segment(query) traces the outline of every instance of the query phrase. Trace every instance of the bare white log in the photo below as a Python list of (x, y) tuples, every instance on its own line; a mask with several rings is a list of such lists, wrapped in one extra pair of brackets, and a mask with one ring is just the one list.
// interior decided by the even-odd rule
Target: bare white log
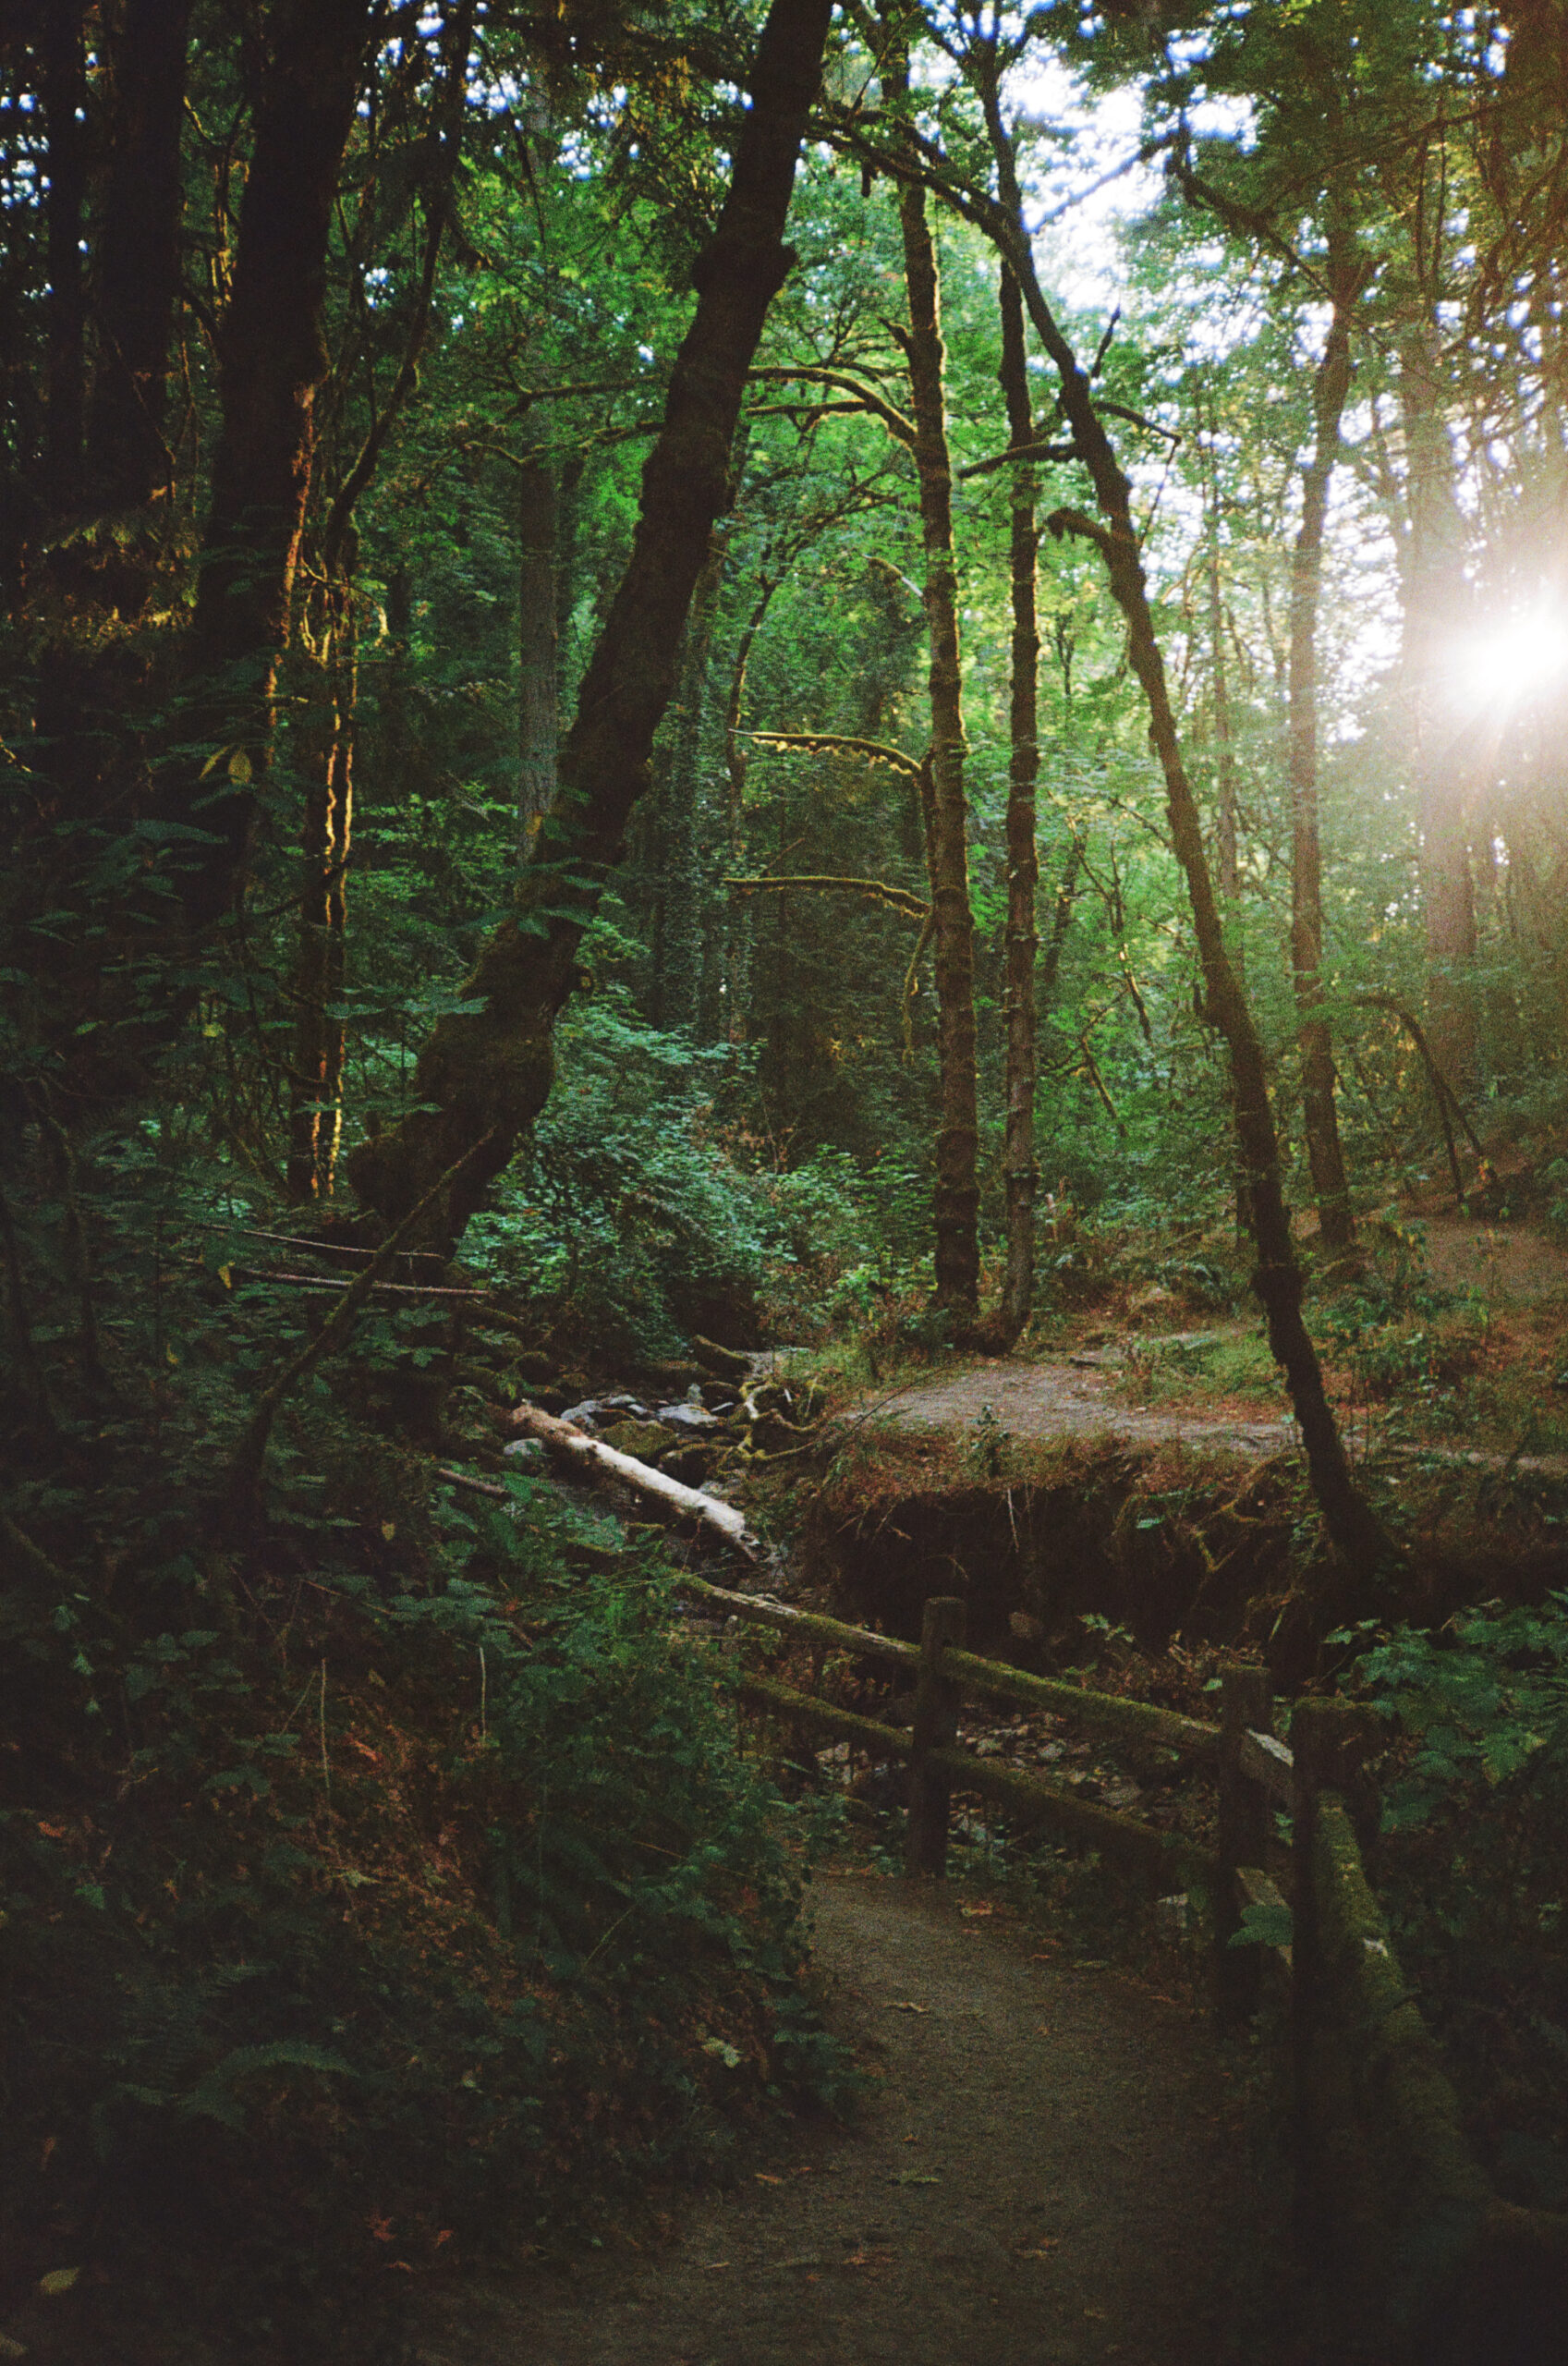
[(589, 1467), (617, 1480), (667, 1508), (706, 1525), (752, 1560), (760, 1551), (759, 1540), (748, 1531), (741, 1512), (710, 1494), (690, 1487), (632, 1457), (603, 1444), (569, 1423), (528, 1404), (516, 1408), (508, 1417), (509, 1427), (541, 1439), (553, 1456), (578, 1468)]

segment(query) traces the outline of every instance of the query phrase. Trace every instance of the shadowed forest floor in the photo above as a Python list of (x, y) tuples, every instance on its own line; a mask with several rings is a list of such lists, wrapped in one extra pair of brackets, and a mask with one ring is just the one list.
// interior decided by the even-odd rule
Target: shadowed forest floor
[(1075, 1963), (1013, 1922), (1004, 1907), (852, 1872), (820, 1881), (816, 1895), (817, 1955), (832, 2021), (869, 2074), (869, 2100), (849, 2128), (796, 2123), (742, 2160), (730, 2189), (696, 2201), (666, 2250), (611, 2248), (570, 2267), (450, 2290), (412, 2354), (420, 2366), (1186, 2366), (1247, 2359), (1258, 2366), (1300, 2366), (1347, 2351), (1304, 2330), (1268, 2197), (1282, 2190), (1281, 2174), (1259, 2173), (1246, 2050), (1222, 2045), (1204, 2015), (1100, 1964)]

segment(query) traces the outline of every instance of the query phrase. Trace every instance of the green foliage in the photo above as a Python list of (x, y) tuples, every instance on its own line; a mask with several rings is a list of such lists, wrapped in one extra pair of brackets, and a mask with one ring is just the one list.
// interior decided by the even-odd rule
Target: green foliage
[(1364, 1653), (1358, 1673), (1401, 1739), (1386, 1794), (1383, 1892), (1390, 1897), (1406, 1970), (1423, 1985), (1453, 2052), (1475, 2126), (1506, 2189), (1519, 2199), (1559, 2207), (1568, 2190), (1562, 2128), (1568, 2116), (1568, 1958), (1563, 1946), (1567, 1904), (1561, 1838), (1568, 1800), (1568, 1593), (1558, 1592), (1536, 1607), (1485, 1607), (1458, 1616), (1440, 1635), (1402, 1628)]
[(613, 983), (575, 1009), (557, 1032), (558, 1084), (528, 1149), (497, 1193), (494, 1211), (471, 1227), (468, 1249), (478, 1269), (516, 1290), (547, 1327), (592, 1337), (600, 1357), (634, 1360), (676, 1353), (694, 1331), (735, 1345), (756, 1344), (763, 1306), (786, 1325), (796, 1314), (814, 1327), (823, 1293), (845, 1288), (845, 1267), (876, 1243), (892, 1254), (875, 1189), (843, 1154), (827, 1151), (782, 1169), (758, 1154), (763, 1146), (721, 1116), (745, 1095), (745, 1080), (727, 1054), (651, 1028), (638, 1018), (625, 988)]
[[(346, 1567), (319, 1568), (316, 1616), (291, 1628), (297, 1657), (212, 1628), (155, 1635), (127, 1651), (68, 1606), (30, 1664), (48, 1702), (81, 1689), (70, 1672), (91, 1653), (94, 1687), (125, 1701), (135, 1821), (107, 1823), (81, 1802), (125, 1745), (103, 1723), (55, 1724), (55, 1772), (0, 1817), (7, 2012), (0, 2170), (9, 2259), (23, 2275), (48, 2265), (67, 2228), (98, 2257), (176, 2240), (193, 2275), (215, 2275), (231, 2303), (288, 2311), (301, 2277), (338, 2297), (384, 2264), (383, 2232), (422, 2268), (453, 2238), (469, 2251), (522, 2209), (552, 2226), (604, 2194), (710, 2161), (740, 2114), (800, 2086), (843, 2093), (844, 2067), (818, 2035), (799, 1988), (801, 1884), (830, 1811), (788, 1807), (735, 1755), (727, 1670), (672, 1622), (673, 1576), (653, 1557), (614, 1582), (565, 1570), (575, 1524), (548, 1489), (521, 1480), (495, 1515), (443, 1514), (447, 1543), (413, 1591), (392, 1591)], [(35, 2165), (48, 2138), (54, 2183), (41, 2189)]]
[(1427, 1821), (1440, 1802), (1459, 1790), (1477, 1801), (1526, 1772), (1549, 1790), (1568, 1780), (1568, 1593), (1550, 1594), (1542, 1608), (1471, 1613), (1454, 1620), (1452, 1635), (1440, 1638), (1405, 1628), (1367, 1654), (1360, 1670), (1386, 1714), (1396, 1716), (1417, 1745), (1410, 1768), (1389, 1796), (1393, 1827)]
[(1294, 1915), (1289, 1905), (1278, 1900), (1248, 1901), (1243, 1908), (1240, 1925), (1227, 1942), (1231, 1947), (1264, 1946), (1272, 1947), (1290, 1946), (1294, 1939)]

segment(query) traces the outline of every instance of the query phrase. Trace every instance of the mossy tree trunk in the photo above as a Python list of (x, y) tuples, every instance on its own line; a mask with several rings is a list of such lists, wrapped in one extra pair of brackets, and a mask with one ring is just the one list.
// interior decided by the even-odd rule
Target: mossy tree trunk
[[(1002, 1335), (1009, 1345), (1020, 1335), (1031, 1312), (1036, 1244), (1035, 1210), (1039, 1178), (1035, 1144), (1037, 1065), (1036, 965), (1038, 950), (1037, 789), (1039, 760), (1038, 674), (1040, 645), (1037, 612), (1037, 470), (1030, 460), (1015, 464), (1010, 496), (1010, 575), (1012, 615), (1009, 788), (1006, 824), (1008, 898), (1006, 949), (1006, 1270), (1001, 1314)], [(1003, 264), (1001, 281), (1002, 348), (1001, 382), (1007, 409), (1010, 443), (1022, 448), (1035, 440), (1027, 382), (1023, 304), (1015, 275)]]
[(270, 757), (275, 670), (286, 648), (312, 462), (315, 396), (329, 369), (323, 334), (328, 242), (374, 7), (371, 0), (276, 0), (268, 16), (232, 297), (223, 323), (221, 355), (222, 417), (188, 658), (189, 701), (182, 736), (223, 758), (210, 774), (179, 779), (177, 815), (211, 835), (183, 883), (188, 921), (200, 932), (229, 909), (245, 879), (257, 802), (256, 784)]
[(341, 579), (328, 587), (315, 672), (310, 724), (305, 733), (299, 904), (294, 982), (295, 1018), (286, 1182), (290, 1200), (301, 1203), (332, 1196), (340, 1141), (346, 1033), (340, 1007), (346, 982), (346, 876), (351, 837), (357, 668), (352, 591)]
[(393, 1224), (408, 1215), (448, 1172), (466, 1161), (422, 1221), (430, 1241), (454, 1243), (550, 1092), (553, 1019), (576, 982), (578, 944), (623, 849), (626, 821), (647, 784), (653, 735), (674, 691), (682, 632), (715, 522), (728, 501), (730, 457), (748, 372), (772, 300), (793, 262), (783, 238), (799, 150), (817, 86), (833, 0), (773, 0), (759, 45), (731, 184), (714, 236), (694, 268), (698, 305), (674, 366), (663, 426), (647, 464), (631, 557), (581, 685), (576, 719), (563, 747), (554, 833), (523, 876), (517, 907), (485, 945), (464, 997), (481, 1007), (440, 1020), (417, 1062), (410, 1115), (351, 1155), (348, 1173), (365, 1205)]

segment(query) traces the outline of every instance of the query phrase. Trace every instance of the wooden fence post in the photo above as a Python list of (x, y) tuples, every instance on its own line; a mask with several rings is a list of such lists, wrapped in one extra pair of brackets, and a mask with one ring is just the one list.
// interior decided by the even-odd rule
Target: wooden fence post
[(942, 1878), (945, 1875), (951, 1780), (930, 1763), (929, 1754), (934, 1749), (950, 1747), (954, 1739), (961, 1689), (941, 1672), (941, 1656), (947, 1646), (964, 1646), (967, 1611), (962, 1598), (939, 1597), (927, 1600), (924, 1610), (909, 1768), (906, 1863), (907, 1872)]
[(1234, 2029), (1246, 2023), (1258, 2009), (1262, 1950), (1257, 1946), (1234, 1947), (1229, 1943), (1241, 1923), (1236, 1871), (1243, 1866), (1265, 1867), (1271, 1814), (1270, 1801), (1262, 1785), (1243, 1774), (1240, 1762), (1243, 1738), (1248, 1730), (1268, 1734), (1272, 1731), (1272, 1684), (1267, 1668), (1234, 1664), (1222, 1671), (1222, 1738), (1218, 1772), (1218, 1871), (1212, 1907), (1214, 1931), (1216, 2006), (1222, 2024)]
[(1328, 2217), (1320, 2167), (1321, 2107), (1319, 2044), (1328, 2032), (1331, 2001), (1325, 1982), (1316, 1878), (1317, 1799), (1319, 1791), (1334, 1788), (1354, 1797), (1362, 1791), (1361, 1766), (1368, 1740), (1366, 1712), (1340, 1700), (1307, 1699), (1297, 1702), (1290, 1727), (1295, 1786), (1293, 1816), (1294, 1912), (1292, 2006), (1293, 2140), (1298, 2235), (1309, 2257), (1321, 2255)]

